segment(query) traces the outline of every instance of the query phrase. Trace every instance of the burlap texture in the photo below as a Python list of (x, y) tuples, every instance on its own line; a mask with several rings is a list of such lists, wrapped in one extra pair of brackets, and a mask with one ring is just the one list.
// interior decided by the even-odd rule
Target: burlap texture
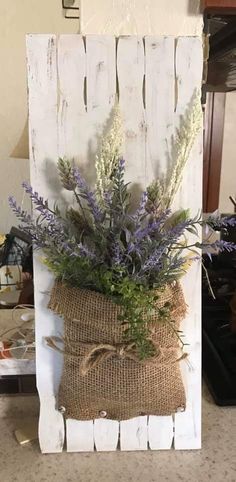
[[(142, 415), (169, 415), (175, 412), (180, 408), (185, 409), (185, 393), (178, 360), (181, 355), (177, 338), (169, 324), (153, 316), (151, 322), (152, 340), (158, 348), (158, 354), (154, 361), (148, 363), (136, 361), (128, 356), (123, 356), (105, 349), (104, 354), (85, 375), (81, 374), (81, 366), (91, 349), (102, 344), (112, 347), (124, 343), (123, 334), (123, 327), (117, 318), (121, 308), (102, 294), (88, 290), (70, 287), (57, 281), (52, 291), (49, 308), (64, 317), (65, 326), (64, 339), (64, 367), (58, 397), (58, 406), (64, 406), (66, 418), (82, 420), (88, 420), (103, 417), (105, 411), (107, 419), (123, 420)], [(167, 286), (160, 296), (157, 303), (160, 308), (167, 302), (171, 303), (171, 311), (170, 320), (177, 330), (186, 312), (186, 306), (180, 285), (177, 283), (173, 286)]]

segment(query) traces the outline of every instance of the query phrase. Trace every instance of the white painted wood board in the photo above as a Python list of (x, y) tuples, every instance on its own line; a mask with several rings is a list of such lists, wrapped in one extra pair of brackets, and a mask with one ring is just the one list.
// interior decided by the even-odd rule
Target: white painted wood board
[[(156, 176), (166, 172), (172, 135), (191, 98), (195, 88), (201, 88), (202, 50), (201, 39), (197, 37), (183, 37), (179, 38), (150, 36), (145, 37), (125, 36), (118, 39), (111, 35), (90, 35), (84, 38), (79, 35), (28, 35), (27, 40), (31, 181), (35, 189), (54, 202), (60, 192), (65, 202), (73, 201), (59, 186), (56, 176), (56, 163), (59, 156), (73, 158), (82, 168), (83, 173), (90, 182), (94, 180), (94, 160), (100, 136), (104, 131), (112, 111), (117, 92), (124, 126), (124, 154), (127, 164), (127, 179), (136, 183), (137, 193)], [(63, 321), (47, 310), (48, 291), (52, 285), (53, 279), (36, 255), (35, 260), (36, 323), (37, 382), (41, 403), (39, 434), (41, 450), (45, 453), (62, 451), (64, 446), (70, 452), (88, 451), (135, 450), (147, 450), (170, 449), (173, 445), (177, 449), (200, 448), (201, 396), (200, 336), (201, 332), (200, 275), (199, 265), (193, 266), (183, 283), (189, 309), (187, 318), (183, 323), (189, 355), (189, 363), (182, 362), (183, 375), (187, 394), (187, 410), (172, 417), (140, 417), (127, 421), (96, 420), (87, 422), (68, 420), (64, 423), (63, 416), (57, 409), (56, 400), (63, 360), (61, 355), (45, 347), (44, 336), (63, 334)], [(194, 215), (201, 207), (201, 177), (202, 163), (201, 140), (199, 136), (186, 167), (182, 185), (175, 202), (176, 207), (190, 207)]]
[(0, 360), (0, 377), (2, 376), (15, 375), (28, 375), (32, 374), (35, 375), (36, 371), (35, 362), (35, 360), (25, 359), (7, 359), (3, 360)]

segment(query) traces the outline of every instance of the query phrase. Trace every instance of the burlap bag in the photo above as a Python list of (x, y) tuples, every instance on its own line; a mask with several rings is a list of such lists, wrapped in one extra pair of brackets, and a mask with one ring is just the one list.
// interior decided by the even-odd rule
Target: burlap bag
[[(180, 322), (186, 313), (186, 306), (180, 285), (169, 286), (162, 292), (158, 301), (158, 306), (163, 306), (167, 302), (172, 303), (170, 323), (158, 320), (154, 315), (151, 321), (152, 340), (157, 348), (157, 356), (150, 362), (139, 362), (133, 344), (124, 344), (123, 328), (117, 318), (121, 308), (102, 294), (88, 290), (68, 287), (60, 282), (56, 282), (51, 294), (49, 306), (54, 312), (63, 316), (65, 324), (64, 343), (64, 367), (58, 397), (58, 407), (63, 406), (65, 410), (65, 416), (72, 419), (87, 420), (103, 417), (110, 419), (123, 420), (142, 415), (169, 415), (179, 410), (185, 410), (185, 393), (180, 371), (179, 362), (182, 353), (179, 346), (177, 338), (171, 327), (171, 322), (178, 330)], [(48, 343), (55, 347), (53, 339), (48, 339)]]

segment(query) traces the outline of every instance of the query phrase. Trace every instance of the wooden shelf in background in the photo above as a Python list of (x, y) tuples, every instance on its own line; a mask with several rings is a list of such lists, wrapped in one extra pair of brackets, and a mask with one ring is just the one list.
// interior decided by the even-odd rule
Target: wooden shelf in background
[(204, 0), (203, 5), (205, 9), (211, 13), (220, 13), (231, 14), (236, 14), (236, 0)]

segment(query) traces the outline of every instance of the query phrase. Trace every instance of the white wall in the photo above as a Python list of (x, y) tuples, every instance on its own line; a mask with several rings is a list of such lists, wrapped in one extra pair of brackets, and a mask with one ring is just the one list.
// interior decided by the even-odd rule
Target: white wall
[(20, 185), (23, 179), (29, 178), (29, 163), (23, 159), (28, 158), (27, 106), (26, 61), (25, 35), (32, 32), (37, 33), (76, 33), (79, 29), (79, 20), (66, 20), (63, 16), (61, 0), (14, 0), (6, 1), (0, 0), (0, 87), (1, 97), (0, 120), (0, 233), (8, 232), (13, 222), (16, 222), (8, 207), (7, 198), (8, 193), (14, 194), (22, 200)]
[(236, 92), (230, 92), (226, 94), (225, 118), (223, 142), (222, 163), (219, 206), (220, 212), (225, 213), (229, 213), (234, 212), (232, 203), (229, 201), (229, 195), (236, 196), (236, 128), (235, 130), (236, 122)]
[(184, 35), (201, 35), (202, 31), (202, 17), (199, 13), (200, 7), (200, 0), (100, 0), (81, 0), (81, 30), (83, 34), (96, 33), (109, 33), (118, 35), (133, 34), (137, 34), (144, 35), (148, 34), (167, 35), (173, 35), (177, 36)]

